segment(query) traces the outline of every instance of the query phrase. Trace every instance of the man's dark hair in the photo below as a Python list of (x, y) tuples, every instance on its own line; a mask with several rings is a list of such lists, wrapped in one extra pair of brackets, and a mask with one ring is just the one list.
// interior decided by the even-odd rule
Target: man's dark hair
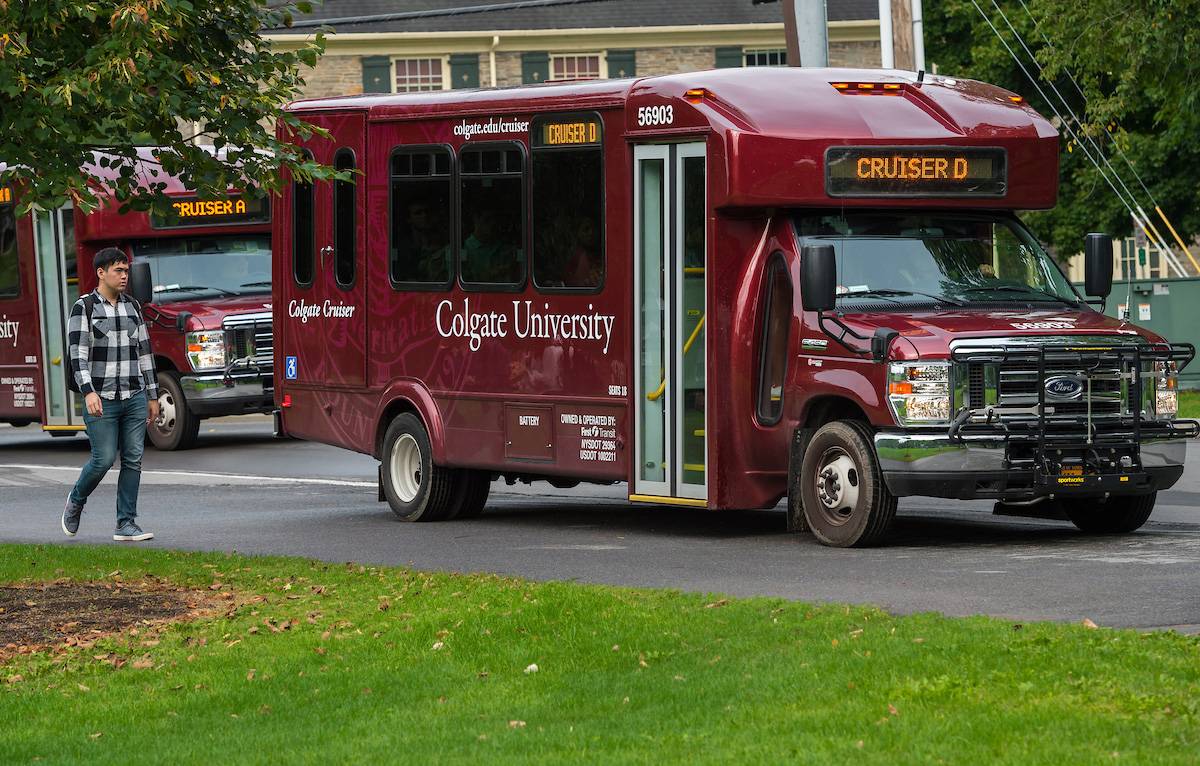
[(93, 258), (93, 264), (94, 268), (108, 270), (114, 263), (129, 263), (129, 258), (127, 254), (119, 248), (113, 247), (100, 249)]

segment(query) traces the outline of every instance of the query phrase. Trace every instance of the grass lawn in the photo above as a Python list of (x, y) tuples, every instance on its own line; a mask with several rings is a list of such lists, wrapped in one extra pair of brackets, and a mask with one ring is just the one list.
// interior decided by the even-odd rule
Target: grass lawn
[(196, 588), (231, 605), (210, 619), (103, 639), (91, 647), (9, 658), (0, 668), (0, 763), (349, 763), (639, 762), (802, 763), (1195, 763), (1200, 751), (1200, 638), (982, 618), (893, 617), (875, 609), (555, 583), (539, 584), (495, 576), (458, 576), (287, 559), (165, 552), (124, 547), (0, 546), (0, 583), (81, 580), (139, 582), (151, 576)]
[(1179, 417), (1193, 419), (1200, 418), (1200, 391), (1194, 390), (1181, 390), (1179, 393)]

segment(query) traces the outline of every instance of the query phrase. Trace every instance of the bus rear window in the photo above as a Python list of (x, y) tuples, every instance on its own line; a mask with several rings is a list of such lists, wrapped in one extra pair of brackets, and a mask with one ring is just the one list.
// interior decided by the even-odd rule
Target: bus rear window
[(525, 281), (525, 225), (523, 152), (519, 144), (489, 144), (464, 147), (461, 151), (460, 242), (461, 279), (464, 285), (485, 289), (519, 289)]
[(453, 277), (451, 213), (451, 152), (446, 147), (396, 149), (391, 158), (390, 198), (391, 202), (390, 251), (390, 276), (393, 286), (424, 289), (450, 286)]
[(0, 297), (12, 297), (19, 294), (19, 275), (17, 245), (16, 219), (13, 205), (0, 205)]

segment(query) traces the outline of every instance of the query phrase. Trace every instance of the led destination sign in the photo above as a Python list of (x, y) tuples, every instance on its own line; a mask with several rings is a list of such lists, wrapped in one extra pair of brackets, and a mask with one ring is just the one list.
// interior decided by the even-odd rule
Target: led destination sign
[(1006, 150), (999, 148), (898, 147), (831, 147), (826, 152), (826, 191), (830, 196), (899, 197), (1001, 197), (1006, 193)]
[(575, 146), (598, 145), (601, 141), (601, 130), (599, 120), (594, 118), (577, 118), (579, 119), (558, 120), (542, 122), (534, 133), (534, 146), (541, 147)]
[(175, 228), (201, 226), (264, 223), (270, 220), (269, 200), (264, 196), (253, 197), (231, 197), (215, 199), (201, 199), (196, 197), (176, 198), (171, 202), (170, 211), (166, 216), (152, 214), (151, 223), (154, 228)]

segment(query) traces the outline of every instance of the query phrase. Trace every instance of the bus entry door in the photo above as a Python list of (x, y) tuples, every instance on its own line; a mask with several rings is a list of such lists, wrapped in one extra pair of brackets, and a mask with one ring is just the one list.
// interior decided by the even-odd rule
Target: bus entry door
[(366, 201), (364, 177), (361, 172), (365, 158), (365, 119), (362, 113), (327, 114), (313, 121), (330, 131), (330, 139), (314, 135), (304, 143), (316, 161), (350, 173), (350, 181), (315, 181), (313, 205), (315, 259), (311, 285), (298, 287), (293, 294), (305, 303), (307, 315), (301, 328), (292, 320), (286, 354), (295, 354), (296, 359), (286, 371), (287, 376), (300, 384), (315, 383), (324, 386), (360, 387), (364, 384), (366, 324), (367, 320), (365, 255), (367, 246), (364, 219)]
[(82, 398), (70, 391), (67, 386), (70, 364), (67, 331), (67, 318), (79, 294), (78, 275), (75, 270), (77, 257), (74, 230), (74, 211), (70, 206), (49, 211), (39, 211), (33, 214), (41, 346), (40, 350), (44, 414), (43, 429), (47, 431), (83, 431)]
[(706, 505), (709, 472), (706, 433), (706, 373), (707, 369), (706, 318), (706, 179), (704, 143), (635, 146), (635, 257), (634, 276), (635, 306), (635, 472), (631, 500), (670, 500), (689, 505)]

